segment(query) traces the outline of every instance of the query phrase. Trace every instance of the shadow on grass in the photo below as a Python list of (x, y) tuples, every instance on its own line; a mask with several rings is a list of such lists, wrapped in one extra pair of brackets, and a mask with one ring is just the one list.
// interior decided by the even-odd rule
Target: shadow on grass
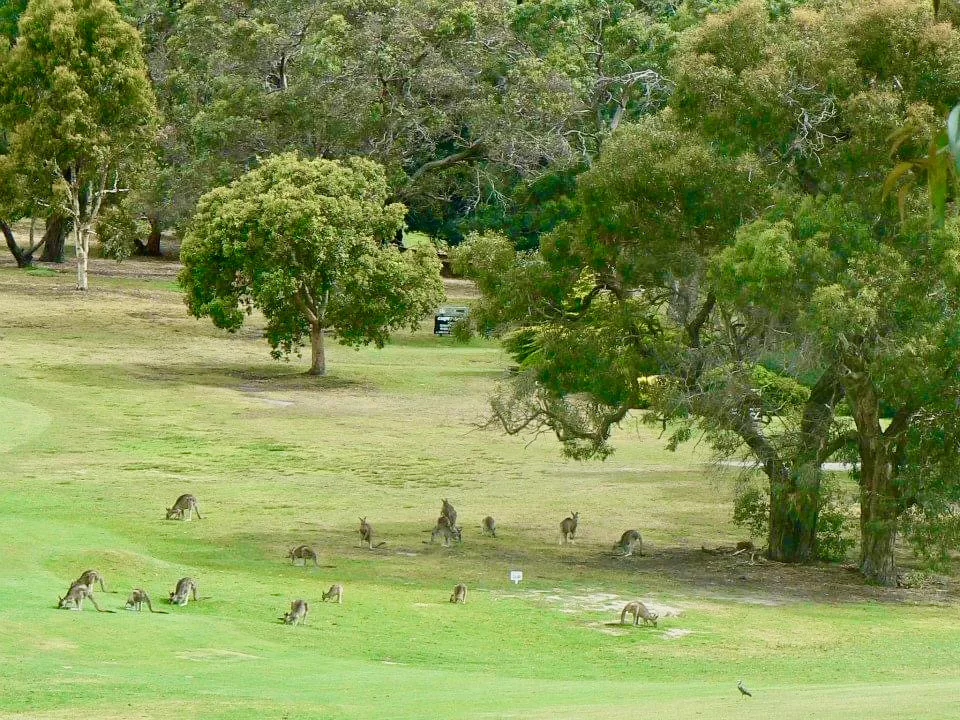
[(140, 388), (146, 383), (165, 386), (200, 386), (232, 390), (249, 393), (296, 390), (300, 391), (377, 390), (374, 384), (338, 375), (316, 376), (293, 370), (288, 367), (270, 365), (187, 363), (153, 364), (136, 365), (123, 363), (110, 364), (69, 364), (49, 365), (45, 367), (56, 381), (80, 386), (130, 390)]

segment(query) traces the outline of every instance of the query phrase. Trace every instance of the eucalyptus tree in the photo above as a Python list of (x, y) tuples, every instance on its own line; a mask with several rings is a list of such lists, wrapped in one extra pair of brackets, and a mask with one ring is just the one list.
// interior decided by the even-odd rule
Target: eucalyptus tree
[[(579, 182), (580, 218), (553, 231), (538, 254), (516, 256), (487, 238), (475, 240), (463, 258), (483, 284), (490, 319), (521, 325), (509, 344), (528, 369), (494, 401), (495, 414), (511, 432), (534, 425), (552, 429), (577, 456), (608, 453), (610, 430), (635, 410), (671, 429), (673, 445), (703, 430), (724, 453), (745, 446), (770, 478), (770, 556), (784, 560), (806, 560), (815, 554), (822, 462), (837, 452), (859, 458), (861, 571), (885, 585), (895, 581), (894, 544), (903, 521), (918, 538), (924, 526), (949, 524), (959, 486), (949, 478), (956, 458), (957, 306), (955, 259), (960, 251), (956, 223), (931, 224), (924, 199), (907, 184), (893, 203), (889, 178), (897, 163), (925, 154), (960, 91), (960, 34), (920, 0), (875, 0), (860, 3), (830, 2), (773, 16), (766, 4), (748, 0), (684, 32), (667, 72), (675, 83), (668, 110), (657, 122), (622, 128)], [(686, 140), (649, 153), (666, 126)], [(842, 399), (852, 409), (849, 420), (837, 416)]]
[(51, 198), (51, 206), (70, 219), (77, 255), (77, 289), (87, 289), (87, 264), (90, 242), (106, 197), (123, 191), (124, 174), (154, 138), (157, 110), (142, 56), (140, 39), (135, 29), (124, 21), (113, 2), (106, 0), (32, 0), (19, 21), (19, 35), (14, 45), (0, 56), (0, 125), (6, 130), (9, 140), (3, 167), (31, 177), (35, 185)]
[(304, 160), (291, 153), (272, 157), (227, 186), (214, 189), (201, 198), (180, 251), (184, 267), (179, 277), (190, 313), (198, 317), (209, 316), (216, 326), (235, 332), (254, 307), (268, 319), (265, 333), (274, 357), (290, 356), (309, 340), (311, 347), (310, 374), (326, 374), (324, 337), (333, 328), (341, 345), (384, 345), (393, 329), (418, 326), (423, 316), (442, 302), (444, 294), (437, 256), (432, 249), (401, 251), (389, 241), (403, 224), (405, 206), (388, 201), (388, 187), (382, 167), (371, 161), (352, 157), (344, 161)]

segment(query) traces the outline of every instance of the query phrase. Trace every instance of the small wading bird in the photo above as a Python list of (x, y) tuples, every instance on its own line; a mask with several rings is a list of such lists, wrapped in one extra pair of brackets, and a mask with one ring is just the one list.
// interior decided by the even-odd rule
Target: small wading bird
[(740, 693), (745, 696), (752, 697), (752, 693), (743, 685), (743, 681), (739, 679), (737, 686)]

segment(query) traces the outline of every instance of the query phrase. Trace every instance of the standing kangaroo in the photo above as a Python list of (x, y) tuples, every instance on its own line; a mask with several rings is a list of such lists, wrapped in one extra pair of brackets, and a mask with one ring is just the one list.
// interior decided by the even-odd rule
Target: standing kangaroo
[(657, 625), (658, 614), (651, 612), (642, 602), (638, 601), (632, 601), (626, 604), (621, 613), (620, 623), (625, 624), (625, 618), (627, 614), (632, 614), (634, 619), (633, 624), (638, 625), (641, 618), (646, 625), (649, 621), (655, 628)]
[(199, 601), (197, 581), (189, 577), (184, 577), (179, 580), (174, 591), (170, 593), (170, 603), (181, 606), (187, 606), (189, 599), (189, 594), (192, 594), (194, 600)]
[(338, 604), (342, 604), (343, 592), (343, 586), (339, 583), (334, 583), (328, 591), (322, 594), (322, 601), (324, 602), (330, 598), (334, 598)]
[(466, 599), (467, 588), (465, 584), (461, 583), (455, 586), (453, 593), (450, 598), (450, 603), (465, 603)]
[(150, 597), (146, 591), (141, 588), (136, 588), (130, 593), (124, 608), (138, 611), (142, 611), (142, 604), (146, 603), (150, 612), (152, 613), (167, 614), (163, 611), (158, 611), (153, 609)]
[(95, 584), (99, 583), (102, 591), (106, 592), (104, 584), (104, 579), (101, 573), (93, 569), (88, 569), (81, 574), (74, 584), (81, 584), (93, 588)]
[(202, 519), (199, 510), (196, 498), (190, 494), (184, 494), (177, 498), (177, 499), (172, 507), (167, 509), (166, 519), (176, 519), (188, 521), (192, 519), (193, 512), (196, 512), (198, 519)]
[(309, 545), (299, 545), (288, 552), (287, 557), (291, 558), (292, 564), (296, 564), (296, 560), (299, 559), (303, 560), (303, 565), (306, 566), (308, 559), (312, 559), (315, 565), (319, 567), (318, 554)]
[(482, 534), (489, 534), (496, 538), (496, 522), (492, 516), (487, 516), (483, 519), (482, 528)]
[(70, 587), (66, 595), (58, 599), (58, 609), (69, 609), (82, 611), (83, 601), (86, 599), (90, 601), (98, 612), (112, 612), (99, 607), (94, 598), (91, 587), (85, 584), (78, 582), (74, 582)]
[(450, 527), (456, 527), (457, 512), (453, 506), (449, 502), (446, 498), (442, 498), (442, 502), (441, 515), (447, 519)]
[(636, 548), (641, 557), (643, 556), (642, 549), (642, 539), (639, 531), (632, 529), (626, 531), (622, 534), (620, 539), (613, 547), (614, 551), (625, 557), (631, 556)]
[(366, 521), (366, 517), (360, 517), (360, 524), (359, 532), (360, 540), (360, 547), (367, 542), (368, 548), (372, 549), (376, 547), (380, 547), (385, 544), (385, 540), (373, 545), (373, 536), (374, 530), (372, 525)]
[(571, 516), (563, 520), (560, 524), (560, 539), (559, 544), (563, 544), (566, 542), (572, 542), (575, 538), (576, 532), (578, 527), (579, 513), (571, 511)]
[(280, 618), (285, 624), (296, 625), (305, 621), (309, 608), (307, 602), (301, 599), (297, 599), (291, 602), (291, 609)]

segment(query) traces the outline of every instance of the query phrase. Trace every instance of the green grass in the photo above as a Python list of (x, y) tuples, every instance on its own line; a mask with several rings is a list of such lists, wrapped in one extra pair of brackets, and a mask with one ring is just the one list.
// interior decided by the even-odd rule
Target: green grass
[[(738, 569), (710, 573), (695, 562), (700, 545), (740, 539), (729, 518), (734, 477), (716, 474), (698, 448), (671, 455), (649, 429), (625, 428), (606, 464), (565, 462), (552, 439), (511, 438), (477, 428), (488, 394), (508, 363), (494, 344), (479, 339), (464, 347), (422, 331), (398, 336), (385, 350), (330, 348), (331, 377), (317, 381), (301, 375), (306, 363), (272, 363), (256, 322), (233, 337), (188, 317), (168, 280), (97, 277), (86, 297), (70, 291), (70, 275), (47, 276), (0, 270), (0, 342), (0, 717), (203, 718), (608, 718), (612, 717), (717, 718), (956, 718), (960, 614), (954, 605), (870, 601), (868, 590), (818, 601), (781, 591), (774, 567), (759, 585), (740, 582)], [(119, 611), (128, 590), (142, 585), (159, 601), (185, 573), (198, 579), (204, 600), (157, 615)], [(55, 600), (87, 566), (102, 570), (113, 593), (96, 595), (114, 614), (55, 611)], [(637, 595), (681, 610), (654, 630), (609, 627), (620, 604)], [(451, 549), (423, 544), (443, 497), (449, 497), (460, 512), (467, 542)], [(616, 562), (608, 547), (628, 527), (640, 527), (651, 556)], [(164, 510), (182, 491), (198, 495), (203, 521), (164, 521)], [(556, 546), (557, 525), (570, 509), (582, 512), (582, 540), (572, 548)], [(321, 568), (291, 567), (282, 556), (301, 541), (321, 551)], [(387, 545), (376, 552), (356, 548), (357, 516), (366, 515)], [(294, 629), (276, 621), (296, 596), (312, 602), (308, 624)], [(322, 604), (319, 595), (335, 580), (346, 587), (344, 605)], [(487, 513), (499, 519), (500, 538), (480, 538), (479, 521)], [(446, 599), (460, 580), (469, 586), (468, 604), (454, 607)], [(734, 685), (741, 676), (757, 696), (741, 700)], [(526, 573), (520, 587), (506, 581), (513, 567)], [(664, 630), (690, 631), (682, 637), (666, 638)]]

